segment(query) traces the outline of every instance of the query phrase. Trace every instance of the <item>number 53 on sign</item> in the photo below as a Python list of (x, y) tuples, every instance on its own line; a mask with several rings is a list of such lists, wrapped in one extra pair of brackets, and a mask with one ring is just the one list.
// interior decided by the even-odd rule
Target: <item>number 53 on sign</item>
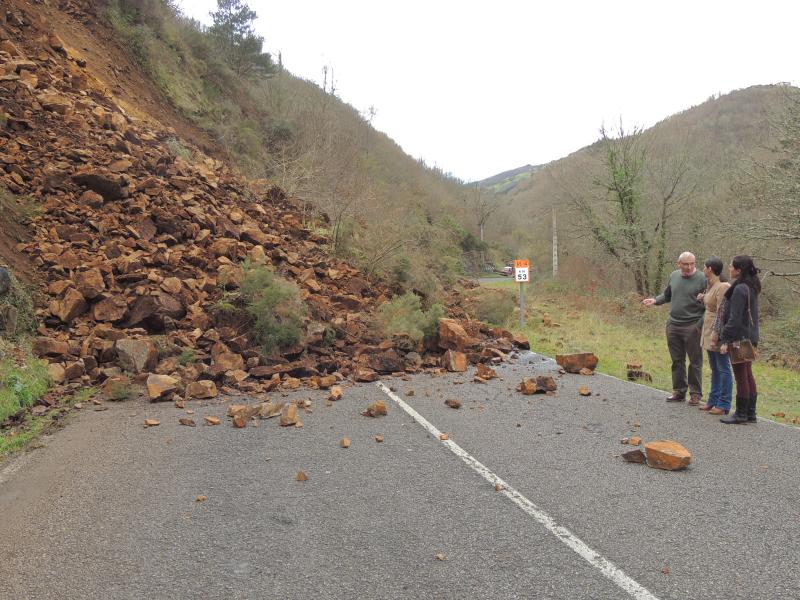
[(515, 281), (521, 283), (525, 283), (530, 281), (530, 266), (528, 260), (514, 260), (515, 277)]

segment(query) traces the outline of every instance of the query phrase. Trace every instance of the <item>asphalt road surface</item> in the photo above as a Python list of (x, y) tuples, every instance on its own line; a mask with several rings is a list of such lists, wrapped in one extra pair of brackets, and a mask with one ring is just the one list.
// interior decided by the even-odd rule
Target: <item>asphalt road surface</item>
[[(314, 414), (303, 414), (304, 428), (280, 428), (276, 419), (262, 421), (260, 427), (232, 428), (223, 400), (189, 403), (197, 428), (177, 424), (186, 413), (170, 404), (118, 403), (103, 412), (85, 410), (36, 450), (0, 466), (0, 599), (354, 598), (721, 599), (800, 598), (800, 430), (765, 421), (745, 426), (727, 426), (689, 406), (664, 403), (664, 393), (604, 376), (563, 375), (556, 396), (524, 396), (513, 390), (521, 377), (557, 371), (554, 362), (538, 357), (500, 368), (501, 379), (482, 385), (471, 383), (471, 374), (384, 380), (417, 419), (374, 383), (348, 388), (340, 401), (326, 407), (323, 392), (294, 391), (284, 399), (312, 398)], [(690, 469), (676, 473), (622, 462), (620, 439), (636, 433), (647, 439), (672, 439), (682, 442), (695, 455)], [(384, 399), (390, 414), (377, 419), (359, 415), (369, 401)], [(202, 426), (202, 415), (222, 416), (222, 426)], [(144, 418), (160, 418), (161, 426), (144, 429)], [(451, 397), (463, 401), (456, 411), (443, 403)], [(594, 395), (581, 398), (577, 388), (586, 385)], [(345, 435), (353, 441), (347, 450), (338, 444)], [(305, 483), (295, 480), (300, 469), (309, 475)], [(496, 477), (508, 487), (496, 492)], [(439, 441), (438, 432), (447, 433), (451, 441)]]

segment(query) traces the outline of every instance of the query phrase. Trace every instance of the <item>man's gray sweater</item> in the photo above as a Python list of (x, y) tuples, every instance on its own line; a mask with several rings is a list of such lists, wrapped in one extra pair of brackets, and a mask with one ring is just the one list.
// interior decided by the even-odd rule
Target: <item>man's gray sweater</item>
[(697, 300), (697, 294), (705, 292), (707, 285), (706, 276), (698, 269), (691, 277), (684, 277), (679, 269), (671, 273), (668, 284), (663, 293), (657, 296), (655, 304), (660, 305), (667, 303), (671, 303), (668, 322), (681, 325), (699, 322), (703, 317), (705, 308), (702, 302)]

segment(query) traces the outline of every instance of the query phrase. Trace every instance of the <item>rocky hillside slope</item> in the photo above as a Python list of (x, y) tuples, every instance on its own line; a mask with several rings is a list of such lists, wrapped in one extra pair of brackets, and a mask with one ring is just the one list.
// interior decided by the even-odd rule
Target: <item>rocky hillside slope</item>
[[(171, 129), (128, 109), (98, 77), (89, 61), (62, 41), (44, 14), (26, 4), (13, 2), (0, 8), (0, 186), (9, 191), (15, 205), (35, 207), (26, 217), (28, 237), (5, 245), (3, 256), (12, 266), (29, 264), (47, 296), (38, 313), (40, 324), (34, 350), (50, 361), (53, 380), (74, 386), (124, 380), (123, 370), (152, 383), (151, 399), (167, 399), (176, 391), (197, 396), (215, 395), (218, 385), (252, 393), (306, 382), (314, 386), (343, 377), (369, 381), (384, 373), (444, 367), (464, 369), (466, 362), (498, 361), (512, 348), (513, 336), (478, 323), (442, 320), (439, 339), (424, 348), (401, 335), (387, 341), (374, 324), (373, 313), (394, 291), (326, 253), (326, 240), (305, 228), (299, 202), (264, 182), (247, 182)], [(242, 262), (265, 267), (295, 282), (307, 309), (305, 340), (270, 356), (255, 348), (246, 323), (218, 307), (243, 277)]]

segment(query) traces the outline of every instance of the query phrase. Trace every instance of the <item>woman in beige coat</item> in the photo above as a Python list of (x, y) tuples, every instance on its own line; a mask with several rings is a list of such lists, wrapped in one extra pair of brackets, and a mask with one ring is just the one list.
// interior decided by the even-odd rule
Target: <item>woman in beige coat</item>
[(719, 327), (715, 327), (715, 322), (719, 324), (718, 312), (724, 301), (724, 295), (731, 285), (722, 279), (723, 261), (716, 257), (711, 257), (705, 261), (703, 270), (709, 283), (706, 292), (698, 295), (698, 299), (704, 301), (705, 309), (701, 342), (702, 348), (706, 350), (711, 371), (711, 389), (705, 405), (701, 406), (700, 410), (716, 415), (727, 414), (731, 408), (733, 384), (733, 374), (729, 355), (720, 353)]

